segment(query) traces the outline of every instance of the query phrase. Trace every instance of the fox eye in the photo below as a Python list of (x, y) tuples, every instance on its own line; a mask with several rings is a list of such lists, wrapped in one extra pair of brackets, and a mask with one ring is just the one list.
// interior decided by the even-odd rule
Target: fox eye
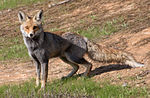
[(34, 30), (39, 28), (37, 27), (39, 26), (34, 26), (33, 28)]
[(27, 26), (24, 27), (27, 29), (29, 29), (29, 27)]

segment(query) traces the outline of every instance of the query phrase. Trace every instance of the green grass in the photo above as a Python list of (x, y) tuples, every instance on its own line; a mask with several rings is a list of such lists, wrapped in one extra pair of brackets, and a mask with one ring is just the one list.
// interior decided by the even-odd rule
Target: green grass
[(0, 48), (0, 61), (8, 60), (12, 59), (11, 60), (15, 59), (19, 59), (24, 60), (22, 59), (27, 60), (29, 60), (29, 55), (28, 57), (27, 49), (24, 44), (23, 41), (22, 37), (20, 36), (16, 37), (0, 37), (1, 42), (0, 43), (1, 48), (0, 46), (1, 50)]
[(86, 37), (90, 39), (95, 38), (106, 35), (108, 35), (112, 34), (112, 33), (117, 31), (117, 29), (113, 26), (114, 25), (110, 23), (106, 23), (106, 24), (102, 29), (98, 26), (96, 26), (90, 27), (84, 30), (78, 29), (80, 30), (75, 31), (79, 34), (81, 34), (81, 35)]
[[(125, 20), (121, 17), (117, 18), (119, 19), (114, 19), (110, 21), (107, 21), (106, 24), (105, 22), (103, 26), (97, 26), (99, 25), (95, 26), (92, 26), (85, 29), (79, 28), (78, 28), (73, 31), (79, 33), (77, 34), (81, 34), (81, 35), (86, 37), (90, 39), (101, 37), (106, 35), (110, 35), (120, 30), (120, 28), (126, 28), (127, 26), (127, 24), (123, 22)], [(92, 19), (94, 19), (97, 17), (95, 16), (91, 16)], [(83, 20), (80, 21), (83, 22)]]
[(26, 5), (30, 5), (38, 2), (48, 1), (46, 0), (1, 0), (0, 3), (0, 10), (4, 9), (13, 8)]
[(48, 84), (45, 91), (39, 92), (38, 93), (39, 88), (35, 88), (35, 81), (34, 79), (28, 82), (23, 83), (23, 84), (3, 86), (0, 87), (0, 96), (1, 98), (6, 97), (6, 98), (9, 97), (19, 98), (22, 96), (27, 97), (25, 98), (33, 97), (31, 98), (39, 97), (43, 98), (44, 97), (58, 97), (63, 96), (61, 97), (65, 98), (73, 96), (76, 97), (80, 97), (87, 96), (85, 97), (103, 98), (126, 98), (133, 97), (131, 98), (142, 97), (146, 97), (149, 95), (147, 90), (143, 88), (136, 88), (124, 87), (117, 85), (112, 85), (108, 82), (104, 83), (105, 82), (101, 83), (95, 82), (91, 79), (87, 78), (78, 78), (80, 79), (74, 78), (69, 78), (71, 79), (63, 80), (56, 80)]

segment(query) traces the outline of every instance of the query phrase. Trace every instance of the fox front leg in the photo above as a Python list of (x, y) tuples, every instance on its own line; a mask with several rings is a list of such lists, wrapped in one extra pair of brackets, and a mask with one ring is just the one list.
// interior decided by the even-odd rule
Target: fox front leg
[(37, 62), (35, 63), (36, 67), (36, 75), (37, 73), (36, 80), (36, 86), (37, 88), (40, 84), (40, 77), (41, 67), (39, 62)]
[(44, 89), (47, 81), (48, 75), (48, 61), (47, 61), (41, 64), (41, 89)]
[(39, 61), (35, 55), (31, 55), (29, 54), (32, 58), (36, 67), (36, 86), (37, 88), (40, 84), (40, 77), (41, 69), (41, 65)]

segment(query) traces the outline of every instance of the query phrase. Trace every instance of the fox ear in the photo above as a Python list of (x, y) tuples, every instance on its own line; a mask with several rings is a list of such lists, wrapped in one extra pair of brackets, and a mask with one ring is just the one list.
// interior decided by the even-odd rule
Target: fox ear
[(37, 13), (34, 17), (35, 20), (40, 21), (41, 21), (43, 13), (43, 10), (38, 11)]
[(27, 18), (24, 12), (20, 11), (19, 10), (18, 16), (19, 20), (21, 23), (25, 21)]

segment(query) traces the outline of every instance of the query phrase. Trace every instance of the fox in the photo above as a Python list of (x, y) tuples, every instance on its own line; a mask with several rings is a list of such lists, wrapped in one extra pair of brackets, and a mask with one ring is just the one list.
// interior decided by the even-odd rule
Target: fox
[(34, 16), (29, 16), (25, 13), (23, 11), (19, 11), (18, 13), (18, 17), (20, 24), (20, 30), (22, 34), (25, 46), (27, 47), (28, 53), (31, 58), (34, 62), (36, 69), (36, 84), (37, 88), (41, 83), (41, 89), (44, 89), (46, 85), (48, 76), (48, 65), (49, 59), (53, 58), (58, 57), (63, 61), (71, 66), (72, 66), (72, 71), (66, 76), (62, 77), (62, 79), (71, 77), (78, 71), (79, 67), (79, 65), (83, 65), (86, 69), (83, 75), (87, 77), (90, 73), (92, 68), (92, 63), (86, 60), (84, 56), (85, 56), (86, 53), (92, 59), (96, 61), (107, 62), (113, 61), (119, 63), (121, 62), (130, 65), (134, 67), (140, 67), (144, 66), (144, 65), (137, 63), (132, 56), (130, 56), (126, 53), (112, 49), (110, 49), (104, 48), (95, 43), (94, 43), (87, 38), (80, 35), (76, 33), (70, 32), (56, 32), (58, 33), (50, 32), (45, 32), (43, 28), (42, 18), (43, 16), (43, 10), (39, 10)]
[(32, 58), (35, 64), (36, 68), (36, 86), (38, 87), (40, 84), (41, 82), (41, 89), (45, 88), (48, 76), (48, 63), (50, 58), (58, 57), (63, 61), (66, 63), (67, 63), (72, 66), (73, 70), (66, 76), (62, 77), (63, 78), (67, 78), (72, 76), (78, 71), (79, 67), (78, 63), (86, 67), (86, 72), (85, 70), (84, 76), (88, 76), (90, 71), (91, 71), (92, 65), (92, 64), (83, 58), (84, 54), (85, 54), (87, 49), (86, 44), (86, 42), (83, 37), (77, 34), (69, 32), (61, 32), (58, 34), (59, 33), (45, 32), (43, 29), (42, 22), (43, 10), (39, 10), (33, 17), (31, 16), (29, 16), (22, 11), (19, 11), (18, 14), (19, 21), (21, 25), (20, 24), (20, 29), (22, 33), (23, 39), (28, 51), (29, 56)]

